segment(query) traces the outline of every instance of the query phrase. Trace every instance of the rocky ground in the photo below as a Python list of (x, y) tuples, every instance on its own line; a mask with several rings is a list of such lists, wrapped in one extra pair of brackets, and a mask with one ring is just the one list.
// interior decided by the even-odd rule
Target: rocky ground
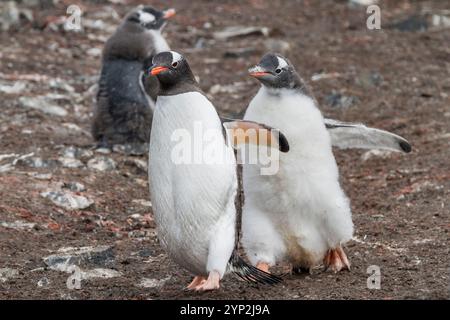
[[(311, 275), (287, 276), (283, 284), (275, 287), (254, 287), (228, 277), (219, 291), (201, 294), (182, 291), (192, 277), (170, 261), (158, 244), (147, 185), (147, 157), (126, 156), (119, 147), (113, 152), (94, 148), (89, 129), (103, 43), (114, 30), (123, 15), (139, 1), (25, 0), (1, 3), (0, 34), (0, 299), (180, 299), (218, 298), (229, 299), (447, 299), (449, 295), (450, 129), (450, 50), (449, 7), (447, 1), (381, 1), (382, 30), (366, 29), (366, 8), (351, 1), (281, 1), (275, 0), (215, 1), (151, 1), (158, 8), (175, 7), (179, 13), (166, 28), (167, 38), (173, 49), (185, 53), (205, 90), (224, 116), (240, 116), (259, 86), (245, 71), (268, 50), (280, 51), (289, 57), (312, 86), (325, 116), (348, 121), (357, 121), (395, 132), (407, 138), (413, 144), (413, 153), (407, 154), (336, 150), (343, 186), (351, 200), (355, 227), (355, 237), (346, 247), (353, 271), (334, 274), (317, 269)], [(65, 30), (63, 17), (70, 4), (77, 4), (83, 11), (80, 32)], [(221, 31), (230, 26), (256, 27), (251, 34), (223, 39)], [(381, 289), (369, 289), (367, 268), (372, 265), (380, 266)], [(273, 271), (280, 273), (287, 272), (287, 266), (281, 265)]]

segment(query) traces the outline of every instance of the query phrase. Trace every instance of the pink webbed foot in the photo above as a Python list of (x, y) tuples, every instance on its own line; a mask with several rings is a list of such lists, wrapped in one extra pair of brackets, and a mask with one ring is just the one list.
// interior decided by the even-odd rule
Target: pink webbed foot
[(329, 269), (336, 273), (344, 269), (350, 270), (350, 263), (345, 253), (342, 248), (343, 247), (336, 247), (338, 248), (328, 250), (323, 262), (327, 271)]
[(256, 268), (258, 268), (260, 270), (270, 274), (269, 268), (269, 264), (265, 262), (258, 262), (256, 266)]
[(206, 281), (206, 278), (202, 276), (195, 276), (191, 283), (185, 288), (188, 290), (193, 290), (199, 285), (203, 282)]
[(220, 288), (220, 276), (219, 272), (215, 271), (211, 271), (209, 274), (208, 278), (205, 280), (201, 281), (201, 283), (195, 287), (196, 292), (197, 291), (206, 291), (215, 290)]

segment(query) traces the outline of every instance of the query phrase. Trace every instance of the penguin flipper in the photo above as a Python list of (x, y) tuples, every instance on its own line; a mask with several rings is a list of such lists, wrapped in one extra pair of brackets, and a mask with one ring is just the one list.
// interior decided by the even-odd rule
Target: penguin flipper
[(240, 145), (245, 144), (264, 145), (270, 147), (279, 149), (282, 152), (289, 152), (289, 144), (285, 135), (280, 131), (267, 125), (252, 121), (221, 118), (226, 132), (228, 139), (234, 148), (238, 149)]
[(407, 153), (411, 152), (412, 147), (407, 140), (400, 136), (387, 131), (368, 127), (362, 124), (358, 123), (343, 122), (331, 119), (324, 119), (325, 126), (330, 134), (333, 147), (334, 146), (343, 149), (353, 148), (368, 149), (383, 149)]

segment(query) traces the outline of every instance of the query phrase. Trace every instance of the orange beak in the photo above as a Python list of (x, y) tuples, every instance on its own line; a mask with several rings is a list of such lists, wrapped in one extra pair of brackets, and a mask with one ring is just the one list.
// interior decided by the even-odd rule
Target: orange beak
[(167, 10), (164, 13), (164, 18), (167, 19), (173, 17), (176, 13), (175, 9), (172, 8)]
[(269, 74), (268, 72), (254, 72), (250, 73), (250, 75), (257, 78), (257, 77), (261, 77), (266, 75), (270, 75)]
[(157, 75), (162, 72), (168, 70), (168, 68), (166, 67), (154, 67), (151, 71), (151, 75)]

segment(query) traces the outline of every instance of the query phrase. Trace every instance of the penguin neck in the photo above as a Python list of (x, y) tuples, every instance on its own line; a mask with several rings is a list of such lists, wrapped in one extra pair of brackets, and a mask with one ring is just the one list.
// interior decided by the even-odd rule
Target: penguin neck
[(299, 94), (308, 96), (312, 98), (312, 92), (308, 85), (304, 82), (302, 78), (295, 72), (287, 85), (280, 87), (269, 86), (264, 84), (261, 85), (269, 95), (279, 96), (282, 94)]
[(160, 81), (160, 89), (158, 95), (161, 96), (169, 96), (181, 94), (189, 92), (202, 92), (190, 69), (182, 79), (178, 79), (176, 82), (164, 82)]
[(261, 88), (264, 92), (270, 96), (279, 97), (282, 95), (290, 95), (298, 93), (300, 93), (302, 92), (298, 90), (293, 88), (274, 87), (263, 85), (262, 84)]
[(293, 77), (291, 88), (294, 90), (301, 92), (303, 94), (308, 95), (310, 94), (309, 90), (310, 91), (307, 85), (303, 79), (301, 78), (297, 72), (294, 72)]
[(136, 26), (125, 24), (116, 31), (106, 42), (103, 52), (103, 61), (119, 59), (144, 61), (148, 57), (150, 56), (153, 50), (152, 45), (151, 47), (152, 36)]
[(151, 36), (153, 40), (153, 45), (155, 49), (155, 52), (158, 53), (165, 51), (170, 51), (170, 48), (167, 42), (163, 36), (161, 32), (161, 29), (157, 30), (146, 30), (145, 32), (151, 35)]

